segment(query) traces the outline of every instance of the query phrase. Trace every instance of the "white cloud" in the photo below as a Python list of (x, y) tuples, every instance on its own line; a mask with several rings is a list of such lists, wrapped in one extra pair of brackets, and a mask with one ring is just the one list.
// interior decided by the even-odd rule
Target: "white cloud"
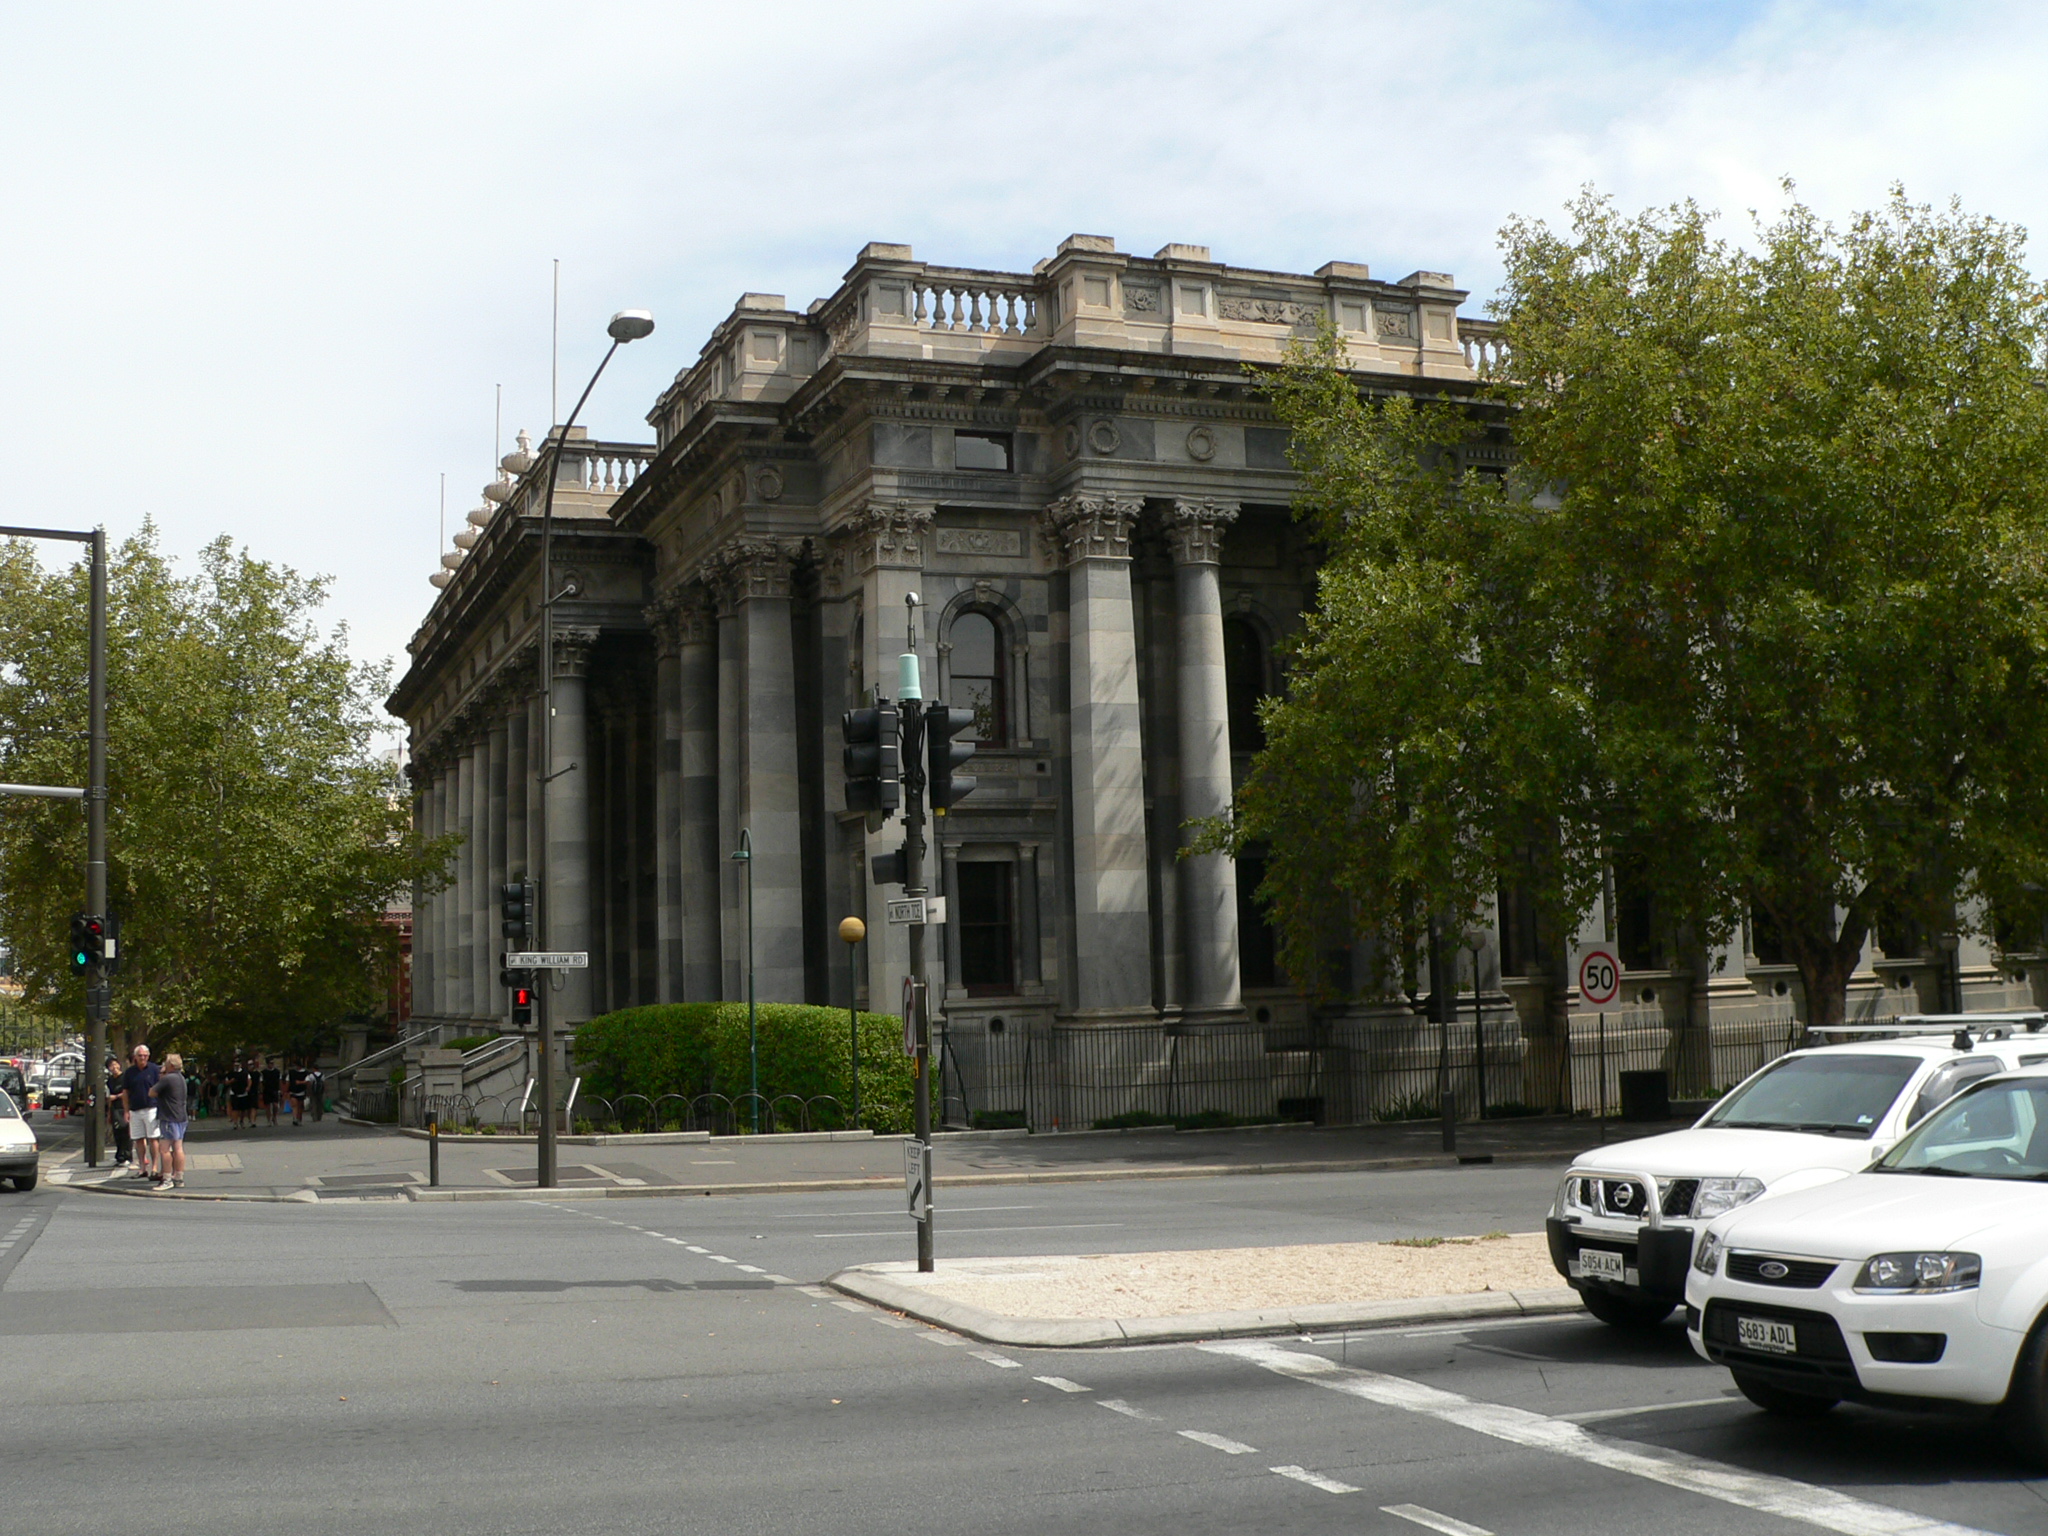
[(489, 473), (494, 384), (505, 384), (506, 431), (546, 421), (549, 260), (563, 259), (564, 390), (581, 386), (611, 309), (646, 303), (662, 329), (621, 356), (590, 413), (600, 434), (644, 438), (643, 412), (741, 290), (783, 291), (797, 306), (828, 292), (866, 239), (908, 240), (929, 260), (1023, 268), (1075, 229), (1112, 235), (1133, 252), (1191, 240), (1238, 264), (1308, 270), (1331, 258), (1456, 271), (1482, 299), (1497, 275), (1494, 234), (1510, 213), (1552, 214), (1588, 180), (1633, 206), (1691, 196), (1732, 216), (1776, 202), (1780, 174), (1834, 215), (1879, 201), (1888, 182), (2027, 224), (2040, 222), (2044, 98), (2030, 80), (2048, 25), (2035, 6), (1522, 4), (1062, 3), (1037, 4), (180, 6), (0, 7), (11, 87), (0, 103), (0, 410), (12, 520), (103, 521), (119, 532), (154, 513), (176, 551), (225, 529), (264, 555), (337, 576), (334, 606), (366, 655), (397, 654), (431, 597), (437, 472), (449, 470), (451, 531)]

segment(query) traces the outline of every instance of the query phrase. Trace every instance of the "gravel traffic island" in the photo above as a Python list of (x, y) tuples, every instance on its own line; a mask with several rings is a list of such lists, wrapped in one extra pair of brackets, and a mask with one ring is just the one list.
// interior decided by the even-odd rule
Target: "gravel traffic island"
[(842, 1292), (978, 1339), (1022, 1347), (1085, 1347), (1137, 1342), (1165, 1342), (1572, 1311), (1581, 1306), (1576, 1291), (1558, 1286), (1543, 1234), (1497, 1234), (1479, 1238), (1427, 1238), (1377, 1242), (1163, 1252), (940, 1260), (933, 1274), (919, 1274), (910, 1262), (879, 1263), (842, 1270), (827, 1283)]

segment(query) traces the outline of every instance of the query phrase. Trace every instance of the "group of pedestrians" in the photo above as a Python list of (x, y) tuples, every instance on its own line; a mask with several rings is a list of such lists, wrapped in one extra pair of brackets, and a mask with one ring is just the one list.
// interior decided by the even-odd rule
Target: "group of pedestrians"
[(180, 1053), (168, 1053), (161, 1067), (153, 1063), (148, 1045), (136, 1045), (124, 1070), (110, 1057), (108, 1064), (108, 1111), (113, 1124), (117, 1165), (131, 1165), (131, 1176), (147, 1180), (160, 1191), (183, 1187), (186, 1169), (184, 1143), (192, 1100)]
[(219, 1084), (233, 1128), (254, 1128), (260, 1113), (268, 1125), (276, 1127), (282, 1102), (289, 1100), (295, 1126), (303, 1123), (309, 1110), (316, 1121), (323, 1117), (324, 1080), (317, 1069), (302, 1062), (281, 1068), (277, 1059), (258, 1056), (236, 1059)]

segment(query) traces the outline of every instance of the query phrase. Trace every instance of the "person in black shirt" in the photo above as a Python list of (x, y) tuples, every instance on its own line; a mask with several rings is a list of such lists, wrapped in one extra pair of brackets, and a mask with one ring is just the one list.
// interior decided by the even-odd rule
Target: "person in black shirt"
[(278, 1112), (282, 1094), (282, 1073), (272, 1059), (264, 1058), (260, 1076), (260, 1100), (269, 1125), (276, 1126), (278, 1122)]
[(287, 1087), (292, 1104), (294, 1118), (292, 1124), (296, 1126), (303, 1124), (308, 1092), (308, 1073), (302, 1062), (291, 1067), (286, 1080)]
[(117, 1059), (109, 1055), (106, 1065), (107, 1091), (105, 1101), (105, 1110), (114, 1139), (114, 1167), (127, 1166), (131, 1159), (131, 1142), (121, 1081), (121, 1069)]
[(252, 1123), (256, 1085), (255, 1078), (246, 1060), (237, 1057), (227, 1078), (231, 1126), (237, 1129), (245, 1128)]

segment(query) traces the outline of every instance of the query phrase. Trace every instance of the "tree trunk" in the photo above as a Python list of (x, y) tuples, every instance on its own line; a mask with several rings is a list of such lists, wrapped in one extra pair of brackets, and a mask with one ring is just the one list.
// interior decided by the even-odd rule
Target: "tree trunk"
[(1773, 912), (1788, 952), (1801, 976), (1807, 1003), (1807, 1027), (1812, 1028), (1839, 1025), (1846, 1019), (1846, 993), (1870, 929), (1863, 892), (1851, 900), (1838, 927), (1834, 917), (1834, 904), (1831, 897), (1805, 903), (1791, 922)]

